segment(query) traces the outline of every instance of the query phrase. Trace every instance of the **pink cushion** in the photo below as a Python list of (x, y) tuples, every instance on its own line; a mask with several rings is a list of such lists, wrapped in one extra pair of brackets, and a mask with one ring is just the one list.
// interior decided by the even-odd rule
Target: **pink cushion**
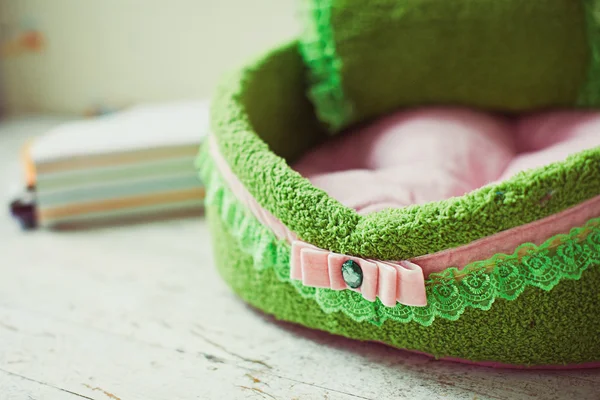
[(396, 113), (347, 135), (336, 137), (306, 154), (293, 166), (296, 170), (343, 204), (365, 214), (382, 210), (441, 200), (462, 195), (492, 182), (509, 178), (518, 172), (565, 159), (568, 155), (600, 145), (600, 112), (570, 111), (551, 112), (511, 119), (491, 114), (464, 109), (448, 108), (427, 108)]

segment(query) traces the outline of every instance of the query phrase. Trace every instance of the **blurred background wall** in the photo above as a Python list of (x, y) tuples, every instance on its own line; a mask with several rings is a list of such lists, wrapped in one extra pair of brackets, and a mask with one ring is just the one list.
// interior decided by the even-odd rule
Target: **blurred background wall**
[(209, 96), (223, 72), (239, 65), (263, 50), (294, 37), (298, 29), (296, 0), (0, 0), (0, 101), (9, 113), (41, 112), (81, 114), (100, 108), (120, 108), (134, 103), (203, 97)]

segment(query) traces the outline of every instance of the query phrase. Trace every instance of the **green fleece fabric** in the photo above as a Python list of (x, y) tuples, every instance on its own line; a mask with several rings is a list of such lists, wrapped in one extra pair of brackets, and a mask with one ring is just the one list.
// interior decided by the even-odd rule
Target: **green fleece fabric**
[(580, 93), (578, 105), (583, 107), (596, 106), (600, 103), (600, 0), (583, 0), (586, 17), (586, 27), (591, 57), (586, 82)]
[(273, 269), (258, 270), (254, 268), (252, 257), (240, 249), (236, 239), (227, 232), (216, 209), (208, 206), (207, 213), (211, 226), (218, 268), (223, 277), (241, 297), (252, 305), (278, 318), (355, 339), (382, 342), (395, 347), (425, 352), (440, 357), (455, 357), (476, 361), (491, 361), (526, 366), (576, 364), (600, 360), (600, 341), (597, 336), (600, 329), (600, 313), (597, 308), (600, 303), (600, 266), (589, 267), (578, 281), (564, 280), (548, 292), (530, 286), (517, 299), (510, 301), (498, 299), (487, 312), (469, 307), (456, 322), (438, 318), (429, 327), (414, 322), (402, 323), (389, 320), (378, 326), (365, 322), (359, 323), (340, 312), (325, 314), (314, 300), (302, 297), (290, 283), (282, 282), (277, 278)]
[(571, 156), (565, 161), (521, 173), (506, 181), (490, 185), (457, 198), (398, 209), (392, 209), (363, 216), (344, 206), (292, 170), (286, 161), (291, 161), (326, 137), (327, 133), (318, 122), (306, 94), (305, 70), (295, 42), (273, 51), (226, 78), (218, 90), (212, 106), (212, 130), (221, 153), (239, 179), (259, 203), (279, 219), (302, 239), (319, 247), (345, 254), (388, 260), (407, 259), (466, 244), (489, 235), (549, 216), (600, 194), (600, 147)]
[[(306, 0), (305, 31), (301, 38), (301, 47), (306, 63), (310, 66), (312, 83), (310, 94), (316, 105), (319, 116), (335, 130), (404, 107), (432, 104), (464, 105), (507, 112), (520, 112), (551, 107), (575, 107), (586, 82), (591, 57), (587, 34), (584, 0), (455, 0), (451, 1), (429, 0)], [(593, 101), (594, 106), (600, 105), (599, 96), (585, 98), (582, 102)]]

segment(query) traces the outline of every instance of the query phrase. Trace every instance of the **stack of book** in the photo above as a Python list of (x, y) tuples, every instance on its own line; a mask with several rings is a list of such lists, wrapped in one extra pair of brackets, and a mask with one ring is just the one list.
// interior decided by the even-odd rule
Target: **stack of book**
[(26, 145), (23, 152), (23, 161), (29, 195), (12, 202), (12, 211), (26, 228), (37, 226), (54, 228), (79, 225), (198, 214), (202, 209), (204, 189), (196, 174), (193, 162), (202, 141), (208, 132), (208, 106), (206, 102), (186, 102), (182, 103), (138, 106), (125, 111), (93, 119), (76, 121), (58, 126)]

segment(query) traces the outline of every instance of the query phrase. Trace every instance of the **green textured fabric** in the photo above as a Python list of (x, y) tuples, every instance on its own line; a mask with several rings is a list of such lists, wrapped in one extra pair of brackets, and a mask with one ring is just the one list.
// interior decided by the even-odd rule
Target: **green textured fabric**
[(585, 16), (582, 1), (568, 0), (457, 0), (451, 1), (429, 0), (305, 0), (307, 32), (300, 39), (307, 64), (311, 67), (313, 85), (310, 92), (322, 118), (336, 131), (353, 122), (360, 122), (401, 107), (429, 104), (457, 104), (510, 112), (519, 112), (550, 107), (571, 107), (576, 105), (580, 91), (585, 84), (590, 57), (585, 26)]
[(585, 107), (592, 107), (600, 104), (600, 0), (582, 0), (586, 15), (586, 27), (591, 56), (588, 71), (587, 80), (580, 94), (578, 105)]
[(278, 318), (355, 339), (382, 342), (395, 347), (421, 351), (440, 357), (455, 357), (477, 361), (492, 361), (518, 365), (551, 365), (574, 364), (600, 360), (600, 341), (597, 336), (600, 329), (600, 313), (598, 309), (600, 302), (600, 267), (595, 266), (585, 271), (579, 281), (564, 280), (549, 292), (529, 287), (514, 301), (497, 300), (488, 311), (468, 308), (457, 322), (438, 318), (428, 327), (414, 322), (402, 323), (388, 320), (380, 327), (366, 322), (360, 323), (340, 312), (326, 314), (314, 300), (302, 297), (290, 283), (280, 282), (273, 269), (256, 270), (252, 257), (240, 249), (237, 240), (228, 233), (215, 209), (208, 206), (207, 213), (211, 226), (218, 268), (223, 277), (241, 297), (252, 305)]
[(328, 136), (316, 118), (306, 94), (305, 70), (295, 42), (273, 51), (226, 78), (218, 89), (212, 108), (212, 130), (221, 153), (235, 174), (257, 201), (305, 241), (336, 252), (376, 259), (407, 259), (466, 244), (489, 235), (549, 216), (600, 194), (600, 147), (576, 154), (564, 161), (521, 173), (506, 181), (489, 185), (458, 198), (398, 209), (392, 209), (363, 216), (337, 202), (290, 168), (288, 163)]
[(523, 243), (511, 254), (497, 254), (489, 259), (473, 262), (461, 269), (448, 268), (441, 272), (429, 275), (425, 281), (428, 305), (420, 307), (397, 304), (393, 307), (384, 306), (380, 301), (370, 302), (359, 293), (347, 290), (340, 291), (305, 286), (299, 281), (290, 279), (290, 246), (287, 242), (277, 239), (272, 231), (260, 223), (257, 219), (235, 196), (224, 181), (206, 152), (202, 152), (197, 162), (201, 177), (207, 186), (206, 206), (213, 208), (221, 219), (228, 232), (239, 245), (240, 249), (253, 259), (254, 268), (258, 270), (273, 269), (278, 279), (283, 282), (290, 282), (303, 297), (314, 299), (324, 312), (329, 313), (341, 311), (356, 322), (366, 321), (379, 326), (389, 319), (399, 322), (413, 321), (425, 326), (430, 326), (437, 317), (457, 321), (469, 307), (488, 311), (498, 299), (515, 300), (529, 287), (534, 286), (547, 291), (551, 290), (562, 280), (578, 280), (586, 269), (600, 264), (600, 218), (590, 220), (584, 226), (574, 228), (566, 235), (559, 235), (549, 238), (540, 247), (530, 243)]

